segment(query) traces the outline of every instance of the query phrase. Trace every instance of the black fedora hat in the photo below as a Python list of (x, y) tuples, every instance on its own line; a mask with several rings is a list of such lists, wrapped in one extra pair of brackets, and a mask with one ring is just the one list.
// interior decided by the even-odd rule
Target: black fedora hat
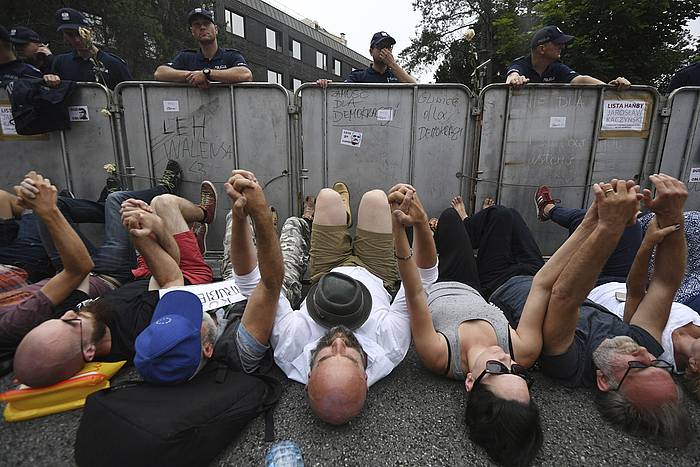
[(358, 329), (367, 319), (372, 309), (372, 297), (365, 285), (349, 276), (338, 272), (331, 272), (321, 277), (319, 281), (310, 288), (306, 300), (307, 310), (314, 321), (323, 326), (329, 328), (338, 325), (344, 325), (353, 330)]

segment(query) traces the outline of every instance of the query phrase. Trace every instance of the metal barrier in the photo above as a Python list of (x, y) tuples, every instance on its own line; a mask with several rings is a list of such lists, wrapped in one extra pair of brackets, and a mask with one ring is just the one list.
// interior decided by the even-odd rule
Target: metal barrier
[(666, 107), (663, 111), (663, 115), (669, 118), (664, 122), (665, 130), (664, 138), (661, 145), (662, 149), (658, 167), (658, 171), (671, 175), (686, 183), (689, 191), (689, 197), (685, 206), (685, 210), (700, 210), (700, 87), (682, 87), (670, 94)]
[(110, 101), (110, 92), (103, 86), (92, 83), (80, 83), (67, 101), (72, 121), (70, 130), (31, 136), (22, 136), (13, 134), (13, 126), (10, 122), (9, 100), (4, 89), (0, 90), (0, 112), (3, 116), (0, 137), (0, 149), (3, 165), (2, 188), (7, 189), (18, 182), (30, 170), (36, 170), (49, 178), (60, 188), (68, 188), (78, 197), (97, 199), (104, 184), (106, 176), (103, 165), (107, 163), (116, 163), (119, 159)]
[(426, 85), (364, 85), (334, 84), (323, 90), (314, 84), (304, 84), (296, 91), (294, 101), (301, 112), (301, 155), (299, 159), (303, 194), (313, 194), (337, 181), (344, 181), (350, 187), (352, 208), (356, 211), (361, 195), (368, 190), (378, 188), (386, 191), (396, 182), (408, 182), (416, 187), (428, 212), (435, 215), (448, 206), (450, 196), (468, 193), (473, 151), (475, 120), (471, 113), (473, 94), (464, 85), (450, 84)]
[(169, 83), (155, 83), (125, 82), (116, 87), (115, 94), (121, 111), (120, 122), (122, 139), (124, 166), (132, 187), (139, 189), (151, 186), (160, 175), (169, 159), (177, 160), (185, 173), (180, 195), (195, 202), (199, 201), (199, 185), (202, 180), (209, 180), (214, 183), (220, 196), (216, 221), (209, 229), (209, 250), (213, 252), (221, 251), (226, 215), (231, 205), (224, 197), (223, 184), (228, 178), (233, 168), (240, 167), (253, 171), (264, 185), (268, 202), (276, 208), (282, 221), (293, 213), (294, 185), (292, 170), (290, 127), (288, 115), (289, 95), (283, 87), (273, 84), (214, 85), (205, 91), (187, 86)]
[(562, 206), (584, 208), (589, 204), (591, 183), (618, 177), (645, 181), (654, 170), (661, 124), (656, 117), (660, 96), (654, 88), (638, 86), (622, 93), (603, 87), (559, 85), (528, 85), (520, 90), (513, 90), (504, 85), (489, 85), (479, 95), (481, 122), (475, 203), (479, 207), (485, 198), (492, 197), (497, 202), (516, 209), (522, 214), (545, 255), (551, 254), (566, 239), (567, 231), (537, 222), (533, 201), (534, 191), (539, 184), (552, 187), (554, 196), (562, 199)]

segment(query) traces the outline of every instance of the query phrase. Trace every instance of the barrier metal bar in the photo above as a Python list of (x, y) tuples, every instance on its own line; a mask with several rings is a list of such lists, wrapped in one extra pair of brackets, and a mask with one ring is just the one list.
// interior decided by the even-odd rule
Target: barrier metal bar
[(688, 172), (690, 160), (690, 155), (696, 135), (700, 109), (700, 94), (695, 94), (695, 103), (693, 111), (693, 116), (686, 141), (685, 149), (680, 164), (680, 172), (677, 177), (682, 180)]
[(238, 149), (237, 128), (236, 124), (237, 120), (236, 116), (237, 108), (235, 104), (235, 90), (233, 86), (229, 85), (229, 86), (231, 113), (232, 120), (231, 121), (232, 144), (234, 167), (238, 168), (240, 165), (238, 155)]
[[(653, 149), (651, 143), (656, 131), (656, 127), (658, 124), (658, 118), (656, 112), (661, 100), (660, 94), (655, 89), (651, 88), (654, 98), (654, 102), (651, 114), (651, 119), (649, 123), (649, 132), (645, 143), (643, 160), (642, 160), (637, 182), (640, 186), (644, 186), (643, 184), (645, 180), (645, 173), (649, 158)], [(658, 158), (658, 147), (654, 153), (654, 157)]]
[(512, 88), (509, 87), (506, 96), (503, 130), (503, 137), (501, 143), (499, 165), (498, 179), (496, 189), (496, 203), (500, 203), (501, 199), (501, 191), (503, 180), (503, 175), (505, 168), (505, 160), (506, 144), (508, 135), (509, 123), (511, 118), (510, 115), (510, 101), (512, 93)]
[[(586, 187), (591, 186), (592, 182), (600, 131), (602, 123), (602, 107), (605, 95), (605, 88), (601, 86), (596, 106), (596, 119), (594, 125), (593, 139), (591, 143), (591, 149), (589, 153), (589, 158), (586, 176), (586, 184), (581, 202), (581, 208), (587, 208), (588, 202), (588, 191)], [(579, 96), (581, 92), (579, 89)]]
[(322, 94), (322, 123), (323, 127), (322, 134), (322, 144), (323, 176), (323, 186), (325, 187), (329, 186), (329, 166), (328, 155), (329, 151), (328, 142), (327, 108), (328, 104), (327, 93), (328, 88), (324, 87)]
[[(410, 184), (413, 185), (414, 183), (414, 170), (413, 170), (415, 162), (415, 131), (409, 140), (409, 168), (408, 179)], [(417, 127), (417, 116), (418, 112), (417, 108), (418, 104), (418, 87), (416, 84), (412, 89), (412, 97), (411, 124), (414, 129)]]
[(62, 158), (64, 171), (64, 175), (66, 180), (66, 186), (72, 193), (73, 191), (72, 172), (70, 167), (70, 163), (67, 151), (67, 144), (65, 135), (65, 131), (61, 130), (59, 133), (60, 137), (61, 151)]
[[(459, 180), (459, 193), (465, 195), (464, 188), (465, 173), (472, 173), (473, 169), (469, 168), (469, 172), (466, 172), (469, 165), (473, 165), (474, 152), (468, 153), (469, 149), (467, 142), (473, 140), (476, 130), (476, 125), (470, 125), (471, 111), (472, 110), (465, 112), (465, 137), (462, 149), (462, 157), (461, 172), (458, 176)], [(471, 176), (469, 179), (469, 192), (466, 198), (469, 204), (468, 209), (472, 202), (473, 193), (475, 189)], [(473, 96), (469, 96), (472, 105), (469, 108), (474, 109), (474, 103)]]
[(151, 187), (153, 184), (153, 180), (155, 179), (154, 168), (154, 163), (151, 145), (151, 137), (149, 125), (149, 116), (147, 108), (146, 91), (144, 84), (139, 84), (141, 98), (142, 116), (144, 123), (144, 130), (146, 142), (146, 151), (148, 162), (148, 169)]

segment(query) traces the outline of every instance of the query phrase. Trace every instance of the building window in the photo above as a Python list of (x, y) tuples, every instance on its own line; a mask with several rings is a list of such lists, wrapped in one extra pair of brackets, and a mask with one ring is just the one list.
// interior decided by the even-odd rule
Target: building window
[(341, 61), (334, 59), (334, 73), (339, 76), (341, 75)]
[(268, 48), (281, 52), (282, 51), (281, 44), (281, 33), (271, 29), (266, 28), (266, 44)]
[(267, 81), (270, 83), (282, 84), (282, 74), (278, 72), (268, 69), (267, 72)]
[(244, 18), (230, 10), (226, 9), (225, 11), (226, 29), (228, 32), (232, 33), (241, 37), (245, 37), (245, 33)]
[(326, 70), (327, 64), (327, 55), (317, 50), (316, 54), (316, 66), (321, 69)]
[(292, 88), (294, 91), (298, 90), (296, 89), (302, 85), (302, 81), (301, 80), (296, 78), (292, 78)]
[(290, 47), (293, 58), (300, 60), (302, 59), (301, 52), (301, 44), (300, 42), (293, 39), (291, 39), (291, 45)]

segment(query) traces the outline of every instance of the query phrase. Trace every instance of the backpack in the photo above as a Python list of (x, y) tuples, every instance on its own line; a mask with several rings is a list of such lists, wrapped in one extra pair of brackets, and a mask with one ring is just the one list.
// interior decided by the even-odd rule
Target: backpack
[(66, 100), (74, 90), (76, 82), (62, 80), (58, 87), (52, 88), (44, 85), (42, 79), (21, 79), (10, 82), (6, 87), (10, 100), (14, 126), (19, 135), (31, 135), (44, 133), (52, 131), (70, 129), (70, 120)]
[(272, 411), (281, 393), (281, 386), (278, 380), (262, 372), (247, 374), (230, 367), (227, 362), (232, 359), (232, 355), (223, 355), (221, 351), (231, 352), (230, 343), (240, 321), (236, 319), (228, 322), (223, 335), (218, 339), (213, 359), (190, 381), (176, 386), (161, 386), (140, 382), (129, 382), (95, 393), (87, 398), (75, 443), (75, 461), (80, 466), (184, 466), (207, 465), (231, 442), (236, 438), (247, 424), (261, 413), (265, 413), (265, 441), (272, 441), (274, 437)]

